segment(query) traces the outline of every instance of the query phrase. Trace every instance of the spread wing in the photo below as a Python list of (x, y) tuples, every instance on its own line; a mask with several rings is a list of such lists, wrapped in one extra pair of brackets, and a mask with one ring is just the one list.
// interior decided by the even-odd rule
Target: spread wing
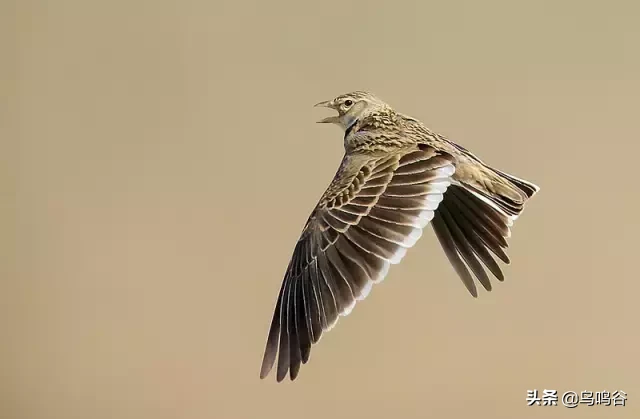
[(296, 378), (301, 365), (308, 361), (312, 345), (318, 342), (323, 334), (335, 325), (339, 317), (349, 314), (357, 301), (365, 298), (374, 284), (384, 279), (391, 264), (397, 264), (422, 235), (422, 230), (432, 219), (455, 170), (452, 156), (424, 145), (380, 157), (364, 156), (345, 156), (341, 166), (329, 187), (312, 213), (296, 245), (278, 296), (264, 354), (260, 377), (266, 377), (277, 361), (277, 382), (283, 381), (289, 371), (291, 381)]
[(478, 296), (477, 289), (473, 277), (488, 291), (493, 290), (486, 268), (500, 281), (504, 281), (505, 277), (493, 255), (506, 264), (511, 263), (507, 251), (509, 245), (508, 240), (511, 235), (511, 227), (524, 210), (526, 202), (538, 192), (539, 186), (489, 166), (463, 147), (450, 141), (444, 140), (460, 152), (463, 158), (457, 160), (455, 181), (448, 190), (443, 202), (439, 205), (431, 225), (449, 260), (473, 298)]

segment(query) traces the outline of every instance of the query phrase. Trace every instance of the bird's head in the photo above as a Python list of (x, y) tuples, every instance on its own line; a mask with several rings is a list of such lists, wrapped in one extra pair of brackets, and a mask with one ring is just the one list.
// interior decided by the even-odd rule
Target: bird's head
[(341, 95), (332, 100), (321, 102), (315, 105), (317, 107), (326, 107), (337, 111), (339, 115), (330, 116), (318, 121), (318, 123), (332, 123), (336, 124), (345, 130), (352, 126), (356, 121), (374, 113), (391, 109), (388, 105), (371, 93), (362, 91), (357, 91)]

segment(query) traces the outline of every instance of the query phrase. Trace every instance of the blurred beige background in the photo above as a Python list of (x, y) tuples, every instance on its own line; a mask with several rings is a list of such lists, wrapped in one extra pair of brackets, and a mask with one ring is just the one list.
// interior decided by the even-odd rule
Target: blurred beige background
[[(1, 115), (2, 267), (0, 287), (0, 417), (9, 419), (318, 418), (640, 418), (639, 276), (637, 271), (640, 201), (638, 187), (640, 65), (637, 1), (440, 2), (258, 1), (57, 1), (1, 2)], [(473, 151), (490, 164), (542, 186), (514, 227), (506, 282), (473, 300), (453, 271), (430, 228), (400, 266), (312, 350), (311, 359), (294, 383), (257, 378), (279, 284), (304, 222), (336, 170), (343, 152), (340, 130), (314, 123), (327, 114), (311, 105), (355, 89), (367, 89)], [(627, 407), (526, 407), (527, 389), (626, 391)]]

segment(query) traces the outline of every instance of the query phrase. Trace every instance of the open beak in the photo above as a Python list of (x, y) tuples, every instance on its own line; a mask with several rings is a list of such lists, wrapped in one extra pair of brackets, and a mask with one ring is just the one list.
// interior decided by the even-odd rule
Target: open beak
[[(338, 115), (333, 116), (327, 117), (321, 120), (317, 121), (317, 123), (337, 123), (339, 120)], [(334, 109), (332, 103), (332, 101), (322, 101), (313, 106), (316, 107), (325, 107), (330, 109)]]

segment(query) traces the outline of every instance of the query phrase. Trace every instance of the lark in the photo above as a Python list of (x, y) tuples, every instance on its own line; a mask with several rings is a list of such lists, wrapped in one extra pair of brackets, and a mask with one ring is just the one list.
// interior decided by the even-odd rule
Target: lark
[(465, 148), (432, 131), (417, 119), (400, 113), (370, 92), (356, 91), (316, 105), (336, 110), (338, 114), (317, 122), (336, 124), (344, 130), (344, 156), (336, 174), (309, 217), (295, 246), (278, 295), (262, 361), (260, 377), (265, 378), (277, 362), (276, 381), (280, 382), (288, 375), (292, 381), (298, 376), (301, 365), (308, 362), (312, 345), (336, 325), (339, 317), (348, 315), (359, 301), (367, 297), (373, 285), (385, 279), (391, 265), (398, 264), (421, 237), (426, 226), (430, 224), (453, 268), (470, 294), (477, 298), (476, 280), (487, 292), (493, 288), (487, 270), (499, 281), (505, 280), (496, 258), (506, 264), (510, 263), (506, 251), (513, 223), (523, 211), (526, 202), (540, 190), (538, 186), (489, 166)]

